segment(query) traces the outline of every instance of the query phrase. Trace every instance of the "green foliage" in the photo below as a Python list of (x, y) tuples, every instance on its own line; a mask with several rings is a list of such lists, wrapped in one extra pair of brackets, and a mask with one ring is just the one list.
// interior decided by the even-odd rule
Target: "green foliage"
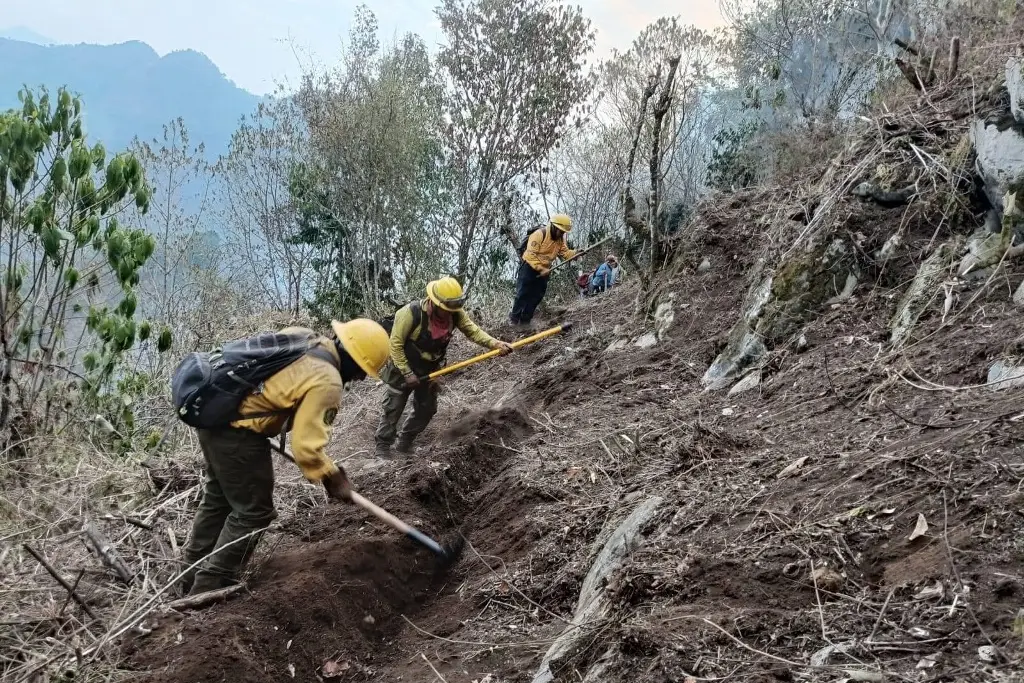
[[(0, 333), (0, 352), (6, 358), (68, 359), (69, 355), (63, 345), (70, 322), (67, 313), (82, 310), (84, 303), (83, 280), (89, 292), (111, 296), (119, 290), (121, 299), (113, 310), (102, 304), (89, 305), (85, 323), (87, 348), (80, 360), (86, 374), (87, 397), (96, 396), (113, 373), (119, 359), (138, 339), (134, 316), (138, 303), (139, 272), (153, 253), (154, 239), (143, 231), (120, 225), (116, 216), (131, 202), (144, 214), (152, 197), (140, 162), (131, 154), (118, 154), (109, 159), (102, 145), (89, 146), (82, 130), (81, 101), (62, 88), (53, 96), (44, 88), (37, 92), (24, 90), (19, 94), (20, 110), (0, 113), (0, 232), (4, 252), (12, 256), (12, 265), (5, 271), (0, 292), (1, 330), (14, 330), (14, 337)], [(28, 417), (36, 400), (58, 379), (50, 371), (23, 378), (14, 373), (0, 387), (0, 428), (7, 425), (15, 412)], [(10, 385), (16, 381), (24, 385), (15, 393)]]
[(172, 333), (170, 329), (165, 326), (161, 331), (158, 337), (158, 350), (161, 354), (167, 351), (171, 348), (172, 342)]
[(729, 128), (722, 128), (713, 137), (713, 147), (708, 164), (708, 184), (712, 187), (720, 189), (742, 188), (754, 184), (757, 179), (758, 169), (758, 158), (751, 148), (752, 142), (760, 127), (757, 123), (749, 122)]
[(443, 268), (440, 230), (447, 230), (451, 169), (446, 160), (443, 142), (442, 84), (433, 69), (426, 45), (418, 37), (408, 36), (383, 49), (377, 39), (377, 20), (367, 8), (360, 7), (351, 33), (345, 69), (317, 79), (309, 79), (297, 98), (310, 133), (308, 146), (296, 153), (287, 166), (288, 191), (293, 220), (289, 242), (310, 249), (310, 265), (319, 275), (315, 289), (304, 292), (303, 300), (310, 313), (320, 322), (391, 308), (390, 300), (403, 296), (401, 285), (422, 279), (424, 270), (434, 276)]

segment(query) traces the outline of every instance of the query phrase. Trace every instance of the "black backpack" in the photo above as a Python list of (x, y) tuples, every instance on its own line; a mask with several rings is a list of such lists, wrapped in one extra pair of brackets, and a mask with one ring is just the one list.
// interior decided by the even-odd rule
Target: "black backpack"
[[(224, 427), (239, 419), (270, 416), (275, 412), (241, 416), (239, 406), (247, 396), (259, 389), (261, 383), (312, 350), (320, 336), (316, 334), (288, 334), (268, 332), (251, 337), (228, 342), (210, 352), (191, 352), (180, 362), (171, 379), (172, 401), (179, 419), (193, 427), (201, 429)], [(333, 362), (329, 354), (323, 354)]]
[(541, 225), (540, 226), (536, 226), (528, 230), (525, 237), (517, 249), (518, 254), (521, 259), (528, 246), (528, 242), (531, 235), (538, 230), (542, 230), (545, 226)]

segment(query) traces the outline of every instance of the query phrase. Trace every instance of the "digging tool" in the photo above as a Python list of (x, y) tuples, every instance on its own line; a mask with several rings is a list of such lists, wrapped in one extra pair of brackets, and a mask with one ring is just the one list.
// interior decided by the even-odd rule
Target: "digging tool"
[[(432, 551), (442, 562), (443, 568), (452, 565), (461, 557), (465, 541), (461, 536), (457, 536), (443, 545), (370, 501), (353, 490), (351, 494), (352, 502), (417, 543)], [(295, 462), (294, 457), (283, 448), (271, 441), (271, 448), (282, 455), (291, 462)]]
[[(501, 351), (496, 349), (445, 367), (418, 379), (422, 382), (434, 380), (440, 377), (457, 371), (474, 364), (500, 355)], [(573, 325), (570, 321), (560, 325), (511, 343), (510, 345), (515, 349), (534, 343), (563, 332), (569, 331)]]
[(612, 238), (612, 235), (605, 238), (576, 253), (571, 259), (563, 261), (549, 270), (553, 272), (566, 264), (577, 260), (582, 256), (606, 242)]

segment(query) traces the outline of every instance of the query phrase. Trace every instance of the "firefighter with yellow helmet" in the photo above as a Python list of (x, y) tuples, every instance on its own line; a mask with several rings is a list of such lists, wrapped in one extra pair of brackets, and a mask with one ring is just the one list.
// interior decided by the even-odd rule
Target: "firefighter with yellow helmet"
[(565, 237), (573, 229), (570, 217), (565, 214), (557, 214), (551, 217), (547, 227), (536, 229), (530, 234), (522, 251), (521, 261), (517, 275), (517, 287), (515, 300), (509, 318), (511, 324), (518, 327), (530, 326), (535, 312), (545, 295), (553, 262), (557, 258), (567, 261), (575, 258), (576, 252), (568, 247)]
[[(390, 458), (392, 446), (400, 453), (412, 452), (414, 439), (427, 428), (437, 409), (437, 383), (425, 380), (426, 376), (445, 366), (447, 350), (456, 328), (477, 345), (506, 354), (514, 349), (509, 343), (496, 339), (476, 325), (465, 310), (465, 298), (462, 286), (455, 278), (446, 277), (427, 284), (425, 299), (410, 302), (395, 313), (390, 336), (390, 356), (379, 376), (386, 386), (382, 417), (375, 436), (377, 457)], [(411, 395), (413, 399), (413, 411), (399, 430), (399, 422)]]
[(331, 429), (342, 403), (344, 385), (369, 377), (376, 378), (388, 355), (388, 333), (379, 323), (364, 318), (345, 322), (333, 321), (331, 335), (319, 335), (308, 328), (286, 327), (280, 333), (308, 338), (311, 342), (308, 352), (270, 376), (244, 398), (237, 412), (242, 418), (213, 428), (198, 429), (198, 438), (206, 464), (205, 486), (188, 544), (183, 553), (186, 566), (193, 567), (182, 576), (180, 586), (183, 592), (204, 593), (234, 584), (245, 567), (266, 528), (277, 516), (273, 500), (274, 474), (269, 438), (291, 428), (293, 458), (307, 480), (322, 483), (331, 499), (350, 500), (350, 486), (344, 469), (335, 464), (326, 451)]

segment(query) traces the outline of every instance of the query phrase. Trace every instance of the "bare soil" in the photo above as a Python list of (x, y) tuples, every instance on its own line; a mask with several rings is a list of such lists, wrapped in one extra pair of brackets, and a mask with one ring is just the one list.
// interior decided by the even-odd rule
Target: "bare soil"
[[(715, 264), (709, 273), (682, 272), (666, 289), (675, 292), (676, 318), (665, 339), (650, 349), (605, 350), (614, 339), (636, 337), (630, 286), (572, 306), (563, 314), (576, 324), (574, 332), (446, 381), (442, 410), (413, 457), (380, 464), (355, 455), (347, 461), (356, 484), (368, 497), (438, 537), (460, 531), (470, 542), (460, 565), (438, 575), (431, 555), (351, 507), (311, 507), (287, 523), (244, 596), (201, 613), (159, 616), (154, 633), (125, 644), (129, 665), (151, 682), (315, 680), (338, 672), (339, 681), (529, 681), (544, 651), (571, 615), (600, 530), (649, 494), (668, 500), (645, 543), (608, 586), (615, 608), (559, 680), (577, 680), (601, 654), (612, 661), (608, 681), (745, 680), (839, 680), (851, 669), (884, 671), (897, 678), (920, 680), (1011, 680), (1023, 650), (1012, 624), (1024, 597), (1020, 432), (1021, 391), (961, 388), (983, 382), (988, 364), (1019, 336), (1019, 317), (1007, 298), (1022, 276), (1007, 270), (999, 287), (988, 286), (954, 324), (941, 326), (939, 308), (920, 324), (918, 339), (896, 358), (879, 353), (898, 290), (867, 286), (802, 329), (808, 347), (776, 348), (759, 389), (731, 397), (702, 391), (699, 380), (734, 321), (744, 293), (745, 236), (732, 217), (698, 248)], [(846, 643), (820, 669), (810, 666), (811, 654)], [(978, 647), (995, 644), (1002, 658), (990, 664), (979, 659)], [(350, 440), (338, 439), (339, 458), (358, 447)], [(922, 515), (928, 532), (909, 540)], [(805, 457), (790, 477), (780, 472)]]
[[(676, 316), (664, 339), (649, 349), (631, 344), (646, 329), (633, 318), (634, 285), (546, 313), (550, 321), (574, 321), (573, 332), (461, 373), (445, 382), (439, 413), (414, 456), (382, 463), (366, 456), (374, 414), (362, 415), (334, 444), (362, 493), (438, 538), (461, 532), (469, 542), (461, 563), (440, 574), (431, 555), (352, 507), (313, 505), (285, 521), (243, 597), (198, 613), (158, 615), (151, 634), (126, 642), (127, 665), (145, 680), (172, 683), (299, 680), (529, 682), (543, 654), (570, 618), (601, 534), (650, 494), (666, 499), (641, 546), (606, 587), (614, 605), (582, 650), (557, 673), (559, 681), (578, 681), (598, 658), (607, 665), (602, 682), (841, 680), (874, 672), (896, 681), (1021, 680), (1022, 637), (1013, 622), (1024, 603), (1024, 458), (1020, 446), (1024, 391), (982, 388), (990, 362), (1020, 344), (1020, 317), (1009, 296), (1024, 277), (1011, 266), (960, 291), (959, 302), (943, 321), (941, 296), (932, 302), (909, 345), (896, 354), (886, 351), (887, 324), (917, 261), (911, 256), (933, 233), (925, 220), (907, 230), (905, 256), (859, 288), (852, 299), (825, 307), (789, 341), (772, 348), (758, 389), (734, 396), (703, 390), (699, 378), (721, 348), (743, 302), (758, 229), (754, 214), (771, 190), (724, 199), (694, 237), (686, 267), (662, 286), (662, 301), (672, 301)], [(872, 240), (880, 224), (897, 224), (902, 211), (851, 204), (850, 225)], [(713, 267), (703, 274), (694, 268), (705, 255)], [(607, 348), (621, 338), (630, 342), (623, 351)]]

